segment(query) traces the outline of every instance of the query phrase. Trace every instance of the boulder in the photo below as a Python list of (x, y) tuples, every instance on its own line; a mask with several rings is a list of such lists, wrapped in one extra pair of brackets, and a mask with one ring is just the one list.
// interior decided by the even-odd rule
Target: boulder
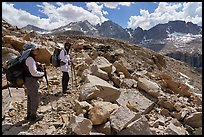
[(92, 105), (95, 106), (102, 107), (107, 110), (108, 110), (109, 113), (111, 113), (115, 110), (119, 108), (120, 107), (116, 104), (114, 104), (110, 102), (109, 102), (95, 101), (97, 102), (93, 102)]
[(87, 63), (89, 65), (93, 63), (93, 62), (92, 58), (88, 55), (89, 54), (84, 51), (81, 51), (81, 52), (77, 54), (77, 58), (73, 58), (72, 61), (77, 64), (83, 62), (84, 60), (86, 64)]
[(170, 100), (165, 99), (162, 95), (160, 98), (159, 96), (159, 99), (158, 104), (163, 107), (171, 111), (176, 110), (174, 106), (174, 102), (173, 102)]
[(7, 35), (3, 37), (3, 43), (6, 44), (11, 44), (14, 49), (20, 52), (23, 50), (23, 47), (26, 42), (26, 41), (20, 38), (18, 38), (14, 36)]
[(93, 62), (94, 65), (96, 65), (101, 69), (109, 74), (113, 73), (116, 69), (115, 68), (107, 59), (101, 56), (98, 56)]
[(77, 75), (80, 76), (81, 76), (84, 70), (89, 68), (88, 64), (86, 63), (84, 62), (86, 61), (82, 61), (79, 65), (78, 63), (74, 68), (77, 72)]
[(163, 73), (163, 74), (160, 75), (160, 78), (167, 84), (167, 88), (168, 88), (177, 94), (184, 96), (190, 97), (192, 94), (190, 91), (190, 87), (185, 84), (175, 81), (168, 75)]
[(85, 82), (86, 78), (88, 74), (91, 74), (91, 71), (88, 69), (84, 69), (86, 70), (82, 71), (81, 78), (82, 82)]
[(202, 127), (199, 128), (196, 128), (194, 132), (193, 131), (194, 135), (202, 135), (202, 130), (203, 132)]
[(202, 112), (194, 112), (196, 113), (192, 113), (189, 117), (188, 115), (185, 119), (184, 117), (184, 122), (183, 123), (188, 125), (194, 128), (197, 128), (202, 127)]
[(152, 110), (153, 106), (154, 108), (154, 103), (153, 101), (149, 99), (138, 91), (138, 90), (134, 89), (136, 90), (129, 90), (121, 91), (121, 93), (119, 97), (116, 101), (120, 106), (127, 106), (129, 102), (129, 105), (134, 104), (134, 109), (138, 109), (137, 110), (142, 113), (147, 113)]
[(110, 78), (113, 82), (116, 87), (121, 87), (122, 79), (121, 79), (114, 73), (110, 75)]
[(73, 108), (76, 113), (76, 115), (78, 115), (82, 113), (83, 114), (90, 110), (93, 106), (87, 102), (85, 101), (80, 102), (77, 100), (75, 100), (75, 104), (74, 108)]
[(193, 93), (190, 97), (191, 101), (196, 104), (199, 105), (203, 106), (202, 105), (202, 95), (197, 94), (199, 95), (194, 94), (193, 96)]
[(186, 128), (175, 126), (174, 124), (170, 123), (165, 129), (165, 131), (167, 135), (186, 135), (187, 133), (188, 132), (184, 129)]
[(83, 100), (93, 99), (94, 98), (99, 97), (103, 99), (105, 100), (103, 101), (108, 101), (112, 102), (116, 100), (119, 96), (120, 94), (120, 90), (112, 86), (112, 85), (105, 81), (95, 76), (91, 75), (88, 74), (85, 81), (87, 83), (82, 86), (80, 94), (80, 99)]
[(100, 125), (95, 125), (94, 128), (95, 130), (101, 133), (104, 133), (106, 135), (111, 135), (111, 128), (110, 121), (109, 121), (105, 123)]
[(133, 68), (131, 64), (128, 62), (127, 61), (124, 57), (120, 57), (118, 61), (119, 63), (123, 64), (124, 67), (127, 68), (127, 69), (129, 73), (133, 73), (135, 69), (136, 68)]
[(127, 69), (123, 64), (118, 61), (115, 61), (113, 64), (116, 69), (116, 71), (117, 73), (122, 72), (123, 72), (123, 73), (125, 76), (125, 78), (131, 78), (131, 74), (129, 73)]
[(134, 121), (127, 126), (124, 130), (120, 131), (117, 135), (153, 135), (153, 134), (150, 129), (148, 122), (148, 120), (144, 117), (146, 116), (141, 116), (140, 118)]
[(32, 40), (31, 38), (36, 37), (36, 33), (33, 31), (24, 35), (23, 40), (29, 41), (33, 41)]
[(39, 49), (36, 57), (36, 61), (41, 62), (39, 63), (44, 63), (49, 65), (50, 63), (51, 54), (49, 50), (45, 47), (40, 47), (40, 51)]
[(104, 80), (109, 80), (108, 73), (102, 70), (96, 65), (92, 65), (91, 64), (90, 69), (92, 73), (91, 74), (96, 76)]
[(93, 125), (97, 125), (104, 124), (109, 119), (110, 115), (109, 111), (104, 107), (102, 106), (97, 105), (93, 106), (93, 108), (90, 108), (92, 109), (88, 112), (89, 116), (88, 116), (91, 121), (92, 121)]
[(137, 86), (137, 81), (136, 81), (133, 79), (124, 79), (121, 85), (122, 87), (129, 88), (136, 88)]
[(68, 126), (71, 130), (71, 132), (75, 133), (77, 135), (89, 135), (91, 131), (92, 127), (92, 123), (89, 119), (79, 116), (74, 116), (74, 115), (70, 118), (70, 122)]
[(2, 48), (2, 62), (6, 62), (11, 56), (18, 56), (21, 54), (19, 52), (11, 48), (3, 47)]
[(132, 111), (128, 108), (124, 106), (121, 106), (120, 108), (111, 113), (110, 117), (111, 127), (112, 127), (114, 131), (118, 132), (127, 127), (127, 125), (136, 119), (136, 113)]
[(138, 87), (146, 92), (152, 96), (157, 98), (160, 94), (161, 89), (160, 88), (158, 84), (145, 78), (138, 78)]

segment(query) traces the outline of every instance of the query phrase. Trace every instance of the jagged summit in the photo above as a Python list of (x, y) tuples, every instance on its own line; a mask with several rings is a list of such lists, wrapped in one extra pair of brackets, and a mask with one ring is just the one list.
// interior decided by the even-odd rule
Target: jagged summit
[(48, 31), (48, 30), (43, 29), (33, 25), (28, 24), (28, 25), (22, 28), (23, 29), (25, 29), (31, 31), (41, 32)]

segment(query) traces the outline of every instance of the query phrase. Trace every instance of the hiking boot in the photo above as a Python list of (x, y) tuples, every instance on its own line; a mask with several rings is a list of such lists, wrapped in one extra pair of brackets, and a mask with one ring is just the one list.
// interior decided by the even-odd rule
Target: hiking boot
[(63, 91), (62, 94), (71, 94), (71, 92), (66, 90), (67, 91)]
[(27, 120), (34, 122), (36, 122), (42, 120), (44, 116), (42, 115), (35, 115), (33, 116), (29, 116), (28, 115)]

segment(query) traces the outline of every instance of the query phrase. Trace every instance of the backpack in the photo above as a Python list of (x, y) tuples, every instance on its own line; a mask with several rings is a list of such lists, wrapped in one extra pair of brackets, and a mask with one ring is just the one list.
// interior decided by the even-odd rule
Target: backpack
[(31, 50), (32, 49), (29, 49), (25, 51), (21, 54), (23, 55), (15, 56), (11, 56), (11, 57), (6, 63), (6, 65), (4, 69), (5, 71), (7, 81), (9, 81), (12, 86), (15, 87), (22, 87), (24, 83), (25, 78), (24, 73), (24, 67), (23, 63), (25, 63), (25, 60), (29, 57)]
[[(51, 64), (55, 67), (60, 67), (61, 66), (60, 63), (60, 53), (62, 49), (58, 47), (55, 47), (55, 49), (51, 57)], [(66, 56), (66, 51), (65, 54)]]

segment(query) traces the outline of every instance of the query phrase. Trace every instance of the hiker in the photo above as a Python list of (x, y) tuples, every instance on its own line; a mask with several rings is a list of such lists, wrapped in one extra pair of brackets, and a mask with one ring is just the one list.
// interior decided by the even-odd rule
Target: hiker
[(71, 43), (67, 42), (64, 44), (64, 48), (61, 49), (60, 54), (60, 69), (62, 72), (62, 94), (69, 93), (71, 92), (67, 92), (68, 88), (69, 76), (70, 67), (68, 66), (71, 65), (71, 61), (70, 59), (69, 52), (71, 45)]
[(26, 59), (24, 64), (25, 76), (25, 89), (27, 92), (27, 115), (26, 119), (30, 121), (38, 121), (44, 118), (43, 117), (43, 116), (37, 114), (37, 110), (39, 105), (40, 98), (39, 100), (39, 91), (38, 93), (39, 85), (38, 80), (44, 76), (44, 73), (42, 69), (39, 70), (40, 66), (41, 67), (43, 66), (38, 62), (36, 62), (35, 58), (37, 55), (39, 48), (36, 44), (32, 43), (28, 43), (24, 45), (24, 49), (22, 50), (26, 51), (27, 49), (31, 49), (31, 51), (28, 58)]

